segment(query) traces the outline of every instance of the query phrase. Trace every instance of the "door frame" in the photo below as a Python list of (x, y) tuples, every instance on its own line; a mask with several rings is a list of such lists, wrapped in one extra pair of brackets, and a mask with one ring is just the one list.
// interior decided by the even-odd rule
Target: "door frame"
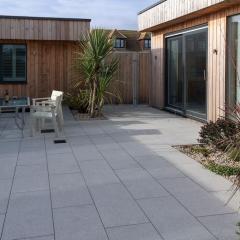
[[(165, 42), (165, 75), (165, 109), (167, 110), (183, 116), (196, 119), (201, 121), (206, 122), (208, 118), (208, 26), (209, 25), (205, 24), (204, 25), (196, 26), (192, 28), (181, 30), (183, 31), (172, 32), (174, 33), (169, 33), (164, 36)], [(206, 100), (205, 102), (206, 114), (202, 114), (194, 111), (188, 110), (186, 109), (187, 97), (187, 89), (186, 68), (186, 44), (185, 37), (190, 34), (196, 32), (200, 32), (204, 30), (205, 28), (206, 30), (207, 35), (206, 42), (206, 71), (205, 75), (206, 81), (205, 79), (206, 89)], [(167, 44), (168, 39), (173, 38), (178, 36), (182, 36), (182, 55), (183, 77), (183, 88), (182, 92), (183, 96), (183, 109), (180, 109), (175, 107), (168, 104), (169, 91), (168, 74), (168, 42)]]

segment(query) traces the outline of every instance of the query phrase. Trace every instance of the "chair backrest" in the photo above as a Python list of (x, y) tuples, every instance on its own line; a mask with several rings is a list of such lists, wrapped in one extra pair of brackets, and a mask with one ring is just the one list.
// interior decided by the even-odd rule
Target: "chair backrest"
[(55, 101), (58, 96), (62, 96), (64, 94), (62, 93), (64, 92), (60, 91), (53, 90), (51, 96), (51, 100)]
[(56, 106), (55, 111), (58, 115), (61, 111), (61, 106), (63, 98), (63, 93), (62, 95), (56, 96), (55, 102)]

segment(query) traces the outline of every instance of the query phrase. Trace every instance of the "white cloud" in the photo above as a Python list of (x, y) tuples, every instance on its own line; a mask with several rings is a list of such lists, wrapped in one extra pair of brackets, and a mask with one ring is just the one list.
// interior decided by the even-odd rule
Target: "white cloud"
[(151, 0), (140, 1), (138, 0), (23, 0), (0, 0), (0, 15), (14, 15), (37, 16), (65, 17), (92, 18), (92, 26), (99, 26), (107, 28), (130, 29), (137, 29), (137, 12), (157, 1)]

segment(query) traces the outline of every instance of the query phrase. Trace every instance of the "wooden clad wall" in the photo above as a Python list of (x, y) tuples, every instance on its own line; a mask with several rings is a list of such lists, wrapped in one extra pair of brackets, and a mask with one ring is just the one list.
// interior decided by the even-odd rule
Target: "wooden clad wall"
[(149, 31), (155, 28), (161, 28), (165, 27), (170, 24), (174, 24), (182, 22), (193, 18), (197, 16), (201, 16), (208, 13), (216, 11), (217, 9), (221, 9), (235, 4), (239, 4), (240, 0), (182, 0), (167, 0), (160, 3), (147, 10), (140, 13), (138, 17), (139, 29), (141, 31)]
[(121, 97), (124, 104), (133, 104), (135, 99), (138, 104), (149, 104), (149, 86), (151, 78), (151, 52), (125, 52), (118, 52), (114, 53), (119, 60), (119, 69), (116, 75), (114, 80), (117, 84), (118, 89)]
[(74, 57), (74, 53), (77, 47), (77, 44), (73, 42), (61, 41), (5, 41), (1, 40), (0, 43), (4, 43), (5, 42), (9, 44), (13, 43), (22, 43), (27, 45), (27, 84), (0, 84), (0, 95), (2, 95), (5, 90), (8, 89), (11, 96), (20, 96), (41, 97), (45, 97), (50, 95), (53, 89), (68, 91), (70, 87), (74, 74), (72, 67)]
[(55, 40), (78, 41), (80, 38), (81, 34), (86, 33), (90, 28), (90, 20), (68, 20), (36, 18), (20, 18), (0, 17), (0, 39), (23, 40)]
[[(208, 112), (208, 120), (215, 120), (220, 116), (224, 114), (225, 98), (226, 67), (226, 54), (227, 46), (226, 42), (227, 34), (227, 17), (236, 14), (240, 13), (240, 6), (235, 6), (218, 12), (200, 17), (162, 30), (154, 32), (152, 36), (152, 76), (150, 98), (151, 105), (160, 108), (164, 107), (165, 83), (165, 34), (189, 28), (203, 24), (208, 24), (208, 74), (207, 90)], [(217, 49), (217, 54), (213, 52)]]
[[(5, 90), (9, 91), (10, 96), (30, 96), (31, 98), (38, 97), (43, 97), (50, 96), (53, 89), (69, 92), (72, 86), (72, 82), (78, 78), (78, 74), (74, 70), (73, 65), (76, 53), (78, 49), (78, 45), (76, 42), (60, 41), (12, 41), (0, 40), (0, 43), (6, 43), (10, 44), (19, 43), (27, 45), (27, 84), (0, 84), (0, 98), (4, 95)], [(129, 104), (133, 103), (134, 82), (134, 78), (138, 86), (137, 93), (138, 103), (148, 104), (149, 91), (148, 84), (150, 83), (151, 69), (151, 53), (149, 52), (144, 53), (128, 52), (117, 52), (115, 53), (119, 60), (119, 69), (114, 80), (116, 81), (118, 86), (124, 103)], [(135, 63), (135, 57), (138, 56), (137, 61)], [(137, 69), (137, 74), (133, 73)]]

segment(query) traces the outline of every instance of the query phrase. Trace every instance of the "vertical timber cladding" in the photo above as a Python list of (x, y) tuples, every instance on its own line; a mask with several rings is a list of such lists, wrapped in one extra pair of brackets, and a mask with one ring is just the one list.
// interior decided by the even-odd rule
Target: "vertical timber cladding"
[(32, 17), (0, 16), (0, 44), (25, 44), (27, 48), (27, 83), (0, 83), (0, 96), (6, 88), (11, 95), (18, 96), (43, 97), (49, 96), (54, 88), (66, 92), (70, 89), (71, 83), (75, 76), (73, 68), (74, 55), (78, 47), (78, 42), (83, 34), (90, 30), (90, 19), (56, 18)]
[(207, 94), (208, 108), (208, 120), (215, 120), (224, 114), (225, 102), (225, 91), (226, 71), (227, 31), (227, 17), (236, 14), (240, 13), (240, 6), (236, 6), (221, 11), (200, 17), (194, 19), (165, 29), (153, 32), (152, 37), (152, 79), (150, 89), (150, 104), (155, 107), (162, 108), (165, 106), (164, 100), (165, 96), (165, 34), (185, 29), (204, 24), (208, 24), (208, 84), (207, 88), (208, 90)]
[(135, 100), (137, 104), (149, 104), (149, 88), (151, 77), (151, 54), (149, 51), (143, 52), (132, 52), (128, 51), (124, 52), (118, 52), (116, 51), (113, 55), (119, 59), (119, 68), (113, 80), (115, 82), (114, 86), (116, 86), (122, 99), (122, 103), (127, 104), (133, 104)]
[(27, 84), (0, 84), (0, 93), (2, 94), (7, 89), (11, 96), (20, 96), (41, 97), (45, 97), (50, 95), (53, 89), (61, 90), (66, 92), (70, 89), (71, 83), (75, 77), (75, 73), (73, 69), (74, 55), (79, 45), (75, 42), (69, 41), (22, 41), (4, 40), (0, 40), (0, 44), (3, 43), (13, 44), (16, 43), (26, 44), (27, 48)]

